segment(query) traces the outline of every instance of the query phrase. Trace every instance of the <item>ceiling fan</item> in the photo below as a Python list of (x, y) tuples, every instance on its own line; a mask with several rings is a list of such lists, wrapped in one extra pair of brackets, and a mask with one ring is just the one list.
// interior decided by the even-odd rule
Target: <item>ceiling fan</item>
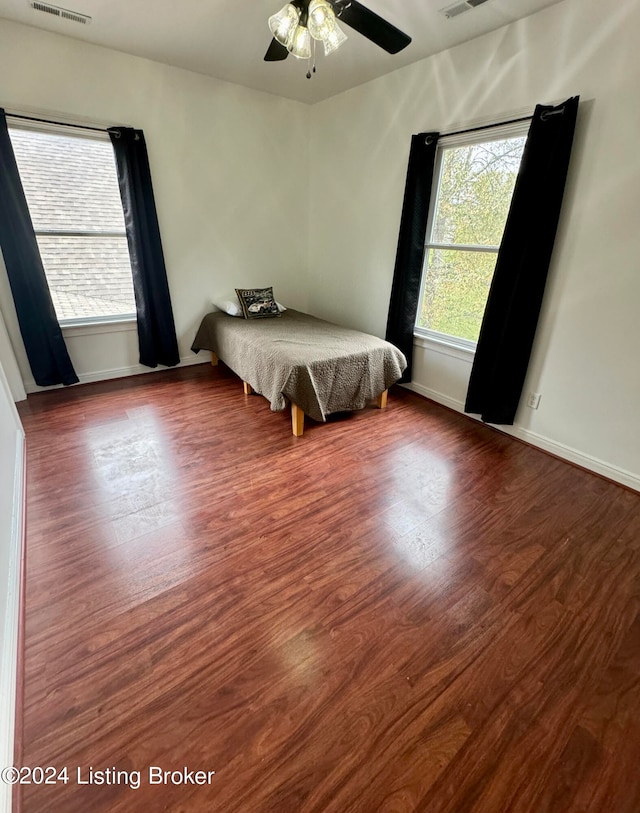
[(269, 18), (269, 26), (274, 36), (264, 57), (265, 62), (285, 60), (290, 53), (299, 58), (311, 59), (311, 45), (318, 41), (322, 41), (326, 55), (335, 50), (348, 38), (337, 23), (338, 19), (392, 55), (397, 53), (411, 43), (411, 38), (394, 26), (355, 0), (291, 0), (280, 11)]

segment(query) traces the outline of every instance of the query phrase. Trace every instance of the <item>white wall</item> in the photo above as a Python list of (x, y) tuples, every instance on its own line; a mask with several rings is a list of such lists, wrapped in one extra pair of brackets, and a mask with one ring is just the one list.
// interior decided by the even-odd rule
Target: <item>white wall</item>
[[(568, 185), (541, 320), (525, 389), (543, 393), (538, 411), (520, 407), (513, 434), (640, 489), (640, 434), (638, 430), (640, 321), (637, 315), (640, 298), (640, 230), (637, 225), (640, 184), (638, 137), (640, 130), (640, 3), (633, 0), (612, 4), (594, 0), (566, 0), (529, 18), (403, 69), (314, 106), (311, 112), (312, 191), (310, 210), (310, 309), (318, 315), (384, 336), (411, 133), (429, 130), (450, 131), (481, 120), (503, 120), (513, 113), (580, 94), (581, 102)], [(416, 347), (414, 389), (455, 408), (462, 409), (470, 370), (470, 359)]]
[[(240, 286), (273, 285), (279, 301), (304, 310), (307, 305), (307, 213), (306, 208), (308, 132), (308, 108), (301, 104), (39, 30), (0, 20), (0, 50), (5, 68), (0, 72), (0, 105), (9, 110), (34, 110), (109, 124), (126, 124), (145, 130), (181, 357), (186, 362), (194, 359), (190, 347), (201, 317), (210, 309), (210, 296)], [(68, 350), (81, 380), (92, 380), (112, 374), (137, 371), (138, 351), (135, 330), (90, 335), (69, 331)], [(19, 332), (4, 267), (0, 261), (0, 305), (28, 391), (34, 388)], [(286, 245), (280, 238), (286, 232)]]
[[(3, 367), (0, 361), (0, 519), (0, 629), (0, 766), (11, 766), (14, 761), (14, 734), (18, 629), (20, 560), (23, 526), (22, 508), (23, 498), (24, 435)], [(0, 782), (0, 810), (10, 810), (11, 786)]]
[(5, 374), (8, 386), (14, 401), (24, 400), (26, 396), (20, 370), (3, 317), (1, 309), (0, 310), (0, 364), (4, 369)]

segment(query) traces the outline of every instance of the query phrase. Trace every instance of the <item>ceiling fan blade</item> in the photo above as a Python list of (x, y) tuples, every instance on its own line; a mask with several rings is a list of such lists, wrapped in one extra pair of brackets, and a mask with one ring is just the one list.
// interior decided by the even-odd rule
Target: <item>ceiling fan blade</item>
[(411, 41), (410, 37), (388, 22), (355, 0), (336, 0), (333, 4), (336, 15), (340, 20), (389, 53), (394, 54), (405, 48)]
[(280, 61), (286, 59), (289, 53), (286, 47), (273, 38), (264, 57), (264, 61)]

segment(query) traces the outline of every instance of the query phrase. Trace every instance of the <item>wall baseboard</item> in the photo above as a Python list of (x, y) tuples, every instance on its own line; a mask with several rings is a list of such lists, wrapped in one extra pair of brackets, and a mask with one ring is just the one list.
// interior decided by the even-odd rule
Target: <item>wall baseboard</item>
[[(25, 443), (23, 429), (17, 428), (16, 433), (14, 468), (14, 477), (8, 570), (7, 598), (5, 608), (0, 677), (0, 767), (10, 766), (14, 764), (16, 740), (16, 702), (19, 694), (18, 687), (18, 668), (22, 587), (23, 560), (25, 521)], [(13, 787), (7, 783), (0, 783), (0, 810), (11, 810)]]
[[(79, 384), (92, 383), (124, 377), (163, 371), (176, 368), (168, 368), (163, 366), (159, 366), (155, 368), (151, 368), (138, 364), (125, 367), (115, 368), (97, 371), (92, 373), (78, 374)], [(198, 356), (192, 354), (180, 358), (180, 366), (188, 366), (208, 362), (208, 358)], [(27, 381), (25, 384), (25, 389), (28, 394), (45, 391), (52, 389), (60, 388), (62, 384), (55, 387), (41, 387), (32, 382)]]
[[(538, 433), (516, 426), (495, 426), (491, 424), (487, 424), (501, 432), (514, 437), (553, 455), (634, 490), (640, 492), (640, 475), (612, 465), (567, 445), (553, 440)], [(478, 418), (464, 412), (464, 403), (422, 385), (412, 382), (402, 386), (426, 398), (463, 414), (473, 420), (480, 422)]]

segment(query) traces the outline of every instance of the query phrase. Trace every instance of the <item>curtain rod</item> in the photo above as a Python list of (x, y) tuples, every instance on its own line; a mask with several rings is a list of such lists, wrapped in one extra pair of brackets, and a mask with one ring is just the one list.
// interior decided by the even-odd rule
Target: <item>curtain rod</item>
[(85, 125), (55, 121), (54, 120), (7, 112), (6, 114), (8, 118), (25, 120), (42, 123), (93, 131), (104, 133), (107, 133), (107, 128), (102, 128), (89, 125)]
[(487, 129), (491, 129), (502, 126), (532, 120), (533, 115), (529, 115), (500, 122), (497, 122), (456, 131), (441, 133), (441, 138), (475, 132)]
[[(445, 137), (465, 134), (493, 128), (533, 120), (534, 114), (531, 115), (515, 118), (501, 122), (493, 123), (455, 131), (442, 133), (440, 137)], [(564, 106), (550, 110), (546, 110), (541, 113), (542, 120), (545, 120), (551, 116), (563, 114), (565, 108)]]

